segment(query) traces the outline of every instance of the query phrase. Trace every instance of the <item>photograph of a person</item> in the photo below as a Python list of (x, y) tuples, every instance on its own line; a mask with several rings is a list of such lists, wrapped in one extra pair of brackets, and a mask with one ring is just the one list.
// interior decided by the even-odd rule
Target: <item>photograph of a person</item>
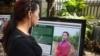
[(66, 31), (65, 30), (62, 34), (62, 39), (58, 44), (56, 52), (56, 56), (69, 56), (71, 50), (71, 46), (72, 46), (68, 39), (69, 37), (69, 33)]
[(3, 34), (2, 33), (2, 29), (4, 25), (5, 23), (6, 25), (6, 22), (10, 20), (11, 16), (10, 14), (6, 15), (8, 14), (3, 15), (5, 14), (0, 14), (0, 39), (1, 39)]
[[(80, 36), (79, 33), (80, 35), (80, 28), (68, 27), (55, 27), (54, 30), (54, 34), (52, 48), (52, 56), (77, 56), (78, 54), (79, 46), (79, 42), (80, 38), (79, 40)], [(59, 31), (58, 32), (58, 30), (59, 30)]]

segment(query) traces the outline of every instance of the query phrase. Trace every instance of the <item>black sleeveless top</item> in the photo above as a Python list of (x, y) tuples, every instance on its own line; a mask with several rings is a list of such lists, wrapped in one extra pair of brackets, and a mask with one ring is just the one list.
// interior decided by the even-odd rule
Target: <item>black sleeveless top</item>
[(40, 47), (32, 36), (25, 35), (24, 33), (17, 29), (11, 34), (11, 35), (8, 40), (7, 45), (8, 52), (8, 56), (42, 56), (42, 51), (41, 47)]

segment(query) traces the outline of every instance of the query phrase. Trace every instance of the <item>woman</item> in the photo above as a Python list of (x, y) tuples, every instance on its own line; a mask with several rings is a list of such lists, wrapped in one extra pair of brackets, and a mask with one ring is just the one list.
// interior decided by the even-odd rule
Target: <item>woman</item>
[(71, 43), (68, 41), (69, 33), (65, 31), (65, 32), (62, 33), (62, 41), (60, 42), (59, 43), (57, 47), (56, 56), (70, 56), (71, 47)]
[(31, 27), (36, 25), (39, 19), (39, 2), (36, 0), (30, 0), (32, 1), (28, 0), (20, 0), (16, 2), (14, 9), (14, 18), (9, 21), (6, 25), (6, 27), (4, 27), (3, 34), (4, 34), (3, 37), (2, 42), (4, 49), (7, 54), (7, 56), (41, 56), (42, 52), (42, 51), (41, 47), (40, 47), (32, 36), (30, 36), (29, 30)]

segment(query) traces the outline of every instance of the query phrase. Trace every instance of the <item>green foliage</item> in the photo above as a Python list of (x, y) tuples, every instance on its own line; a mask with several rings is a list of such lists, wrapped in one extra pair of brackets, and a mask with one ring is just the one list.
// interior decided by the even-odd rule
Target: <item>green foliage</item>
[(58, 15), (63, 16), (69, 16), (69, 14), (66, 10), (62, 9), (59, 13)]
[(77, 32), (76, 35), (71, 37), (69, 37), (69, 41), (73, 44), (71, 45), (74, 45), (75, 49), (77, 49), (79, 40), (79, 34)]
[(88, 15), (83, 17), (85, 18), (83, 19), (87, 19), (85, 20), (90, 19), (95, 19), (96, 17), (92, 15)]
[[(98, 47), (93, 47), (98, 45), (94, 43), (99, 43), (95, 41), (97, 40), (95, 40), (91, 37), (93, 37), (92, 33), (93, 35), (93, 30), (95, 26), (100, 26), (100, 20), (94, 19), (89, 19), (88, 21), (87, 19), (86, 27), (85, 40), (85, 49), (92, 51), (94, 51), (94, 49), (100, 50), (100, 48)], [(94, 44), (95, 44), (95, 45), (94, 46)]]
[(77, 13), (83, 9), (84, 8), (88, 6), (86, 5), (84, 0), (69, 0), (62, 3), (63, 9), (61, 10), (66, 12), (64, 13), (68, 12), (69, 13)]
[(53, 39), (54, 41), (59, 42), (62, 40), (61, 36), (54, 36)]

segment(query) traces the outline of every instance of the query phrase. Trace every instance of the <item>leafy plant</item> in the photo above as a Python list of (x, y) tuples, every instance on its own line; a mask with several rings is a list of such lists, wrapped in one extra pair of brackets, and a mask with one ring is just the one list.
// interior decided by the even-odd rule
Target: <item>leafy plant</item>
[(75, 48), (76, 49), (77, 49), (79, 40), (79, 33), (77, 32), (75, 36), (71, 36), (70, 35), (69, 40)]
[(97, 44), (100, 42), (97, 42), (97, 41), (93, 39), (93, 35), (91, 34), (93, 34), (93, 30), (95, 26), (100, 26), (100, 20), (94, 19), (90, 19), (92, 20), (87, 20), (86, 28), (87, 26), (86, 30), (85, 37), (85, 49), (91, 51), (95, 51), (96, 49), (96, 51), (100, 50), (100, 44)]
[[(83, 8), (87, 7), (87, 5), (86, 5), (84, 0), (69, 0), (67, 1), (66, 1), (61, 4), (63, 7), (63, 8), (60, 13), (64, 14), (67, 15), (66, 12), (70, 13), (71, 14), (80, 12)], [(62, 13), (62, 12), (63, 12), (64, 13)], [(62, 14), (60, 14), (60, 15), (61, 15)]]
[(59, 42), (62, 40), (61, 36), (54, 36), (53, 39), (54, 41)]

